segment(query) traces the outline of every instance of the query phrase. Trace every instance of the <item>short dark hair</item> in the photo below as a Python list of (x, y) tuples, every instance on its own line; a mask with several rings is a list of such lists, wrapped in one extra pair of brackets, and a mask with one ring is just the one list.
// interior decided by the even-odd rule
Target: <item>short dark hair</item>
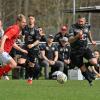
[(36, 17), (32, 14), (29, 14), (28, 17)]
[(83, 18), (87, 19), (85, 17), (85, 16), (80, 15), (79, 14), (78, 19)]

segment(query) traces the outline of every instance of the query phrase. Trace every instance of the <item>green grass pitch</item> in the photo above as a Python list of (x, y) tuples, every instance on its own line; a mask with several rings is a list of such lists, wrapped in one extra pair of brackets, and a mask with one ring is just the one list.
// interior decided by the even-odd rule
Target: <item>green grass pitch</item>
[(8, 81), (4, 80), (0, 80), (0, 100), (100, 100), (100, 80), (95, 80), (93, 84), (95, 84), (91, 87), (90, 87), (87, 81), (81, 81), (75, 80), (77, 81), (72, 80), (74, 81), (69, 80), (64, 84), (60, 84), (55, 80), (33, 80), (33, 84), (32, 85), (28, 85), (26, 82), (26, 80), (10, 80)]

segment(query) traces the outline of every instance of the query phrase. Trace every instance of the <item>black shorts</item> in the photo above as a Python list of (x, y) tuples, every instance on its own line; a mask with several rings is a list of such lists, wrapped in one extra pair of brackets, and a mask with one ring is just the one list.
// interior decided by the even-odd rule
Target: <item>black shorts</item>
[(91, 50), (91, 48), (90, 50), (87, 46), (86, 48), (80, 48), (76, 50), (72, 50), (71, 53), (70, 57), (71, 59), (71, 63), (80, 68), (84, 63), (83, 60), (83, 58), (87, 58), (85, 59), (90, 60), (92, 58), (94, 58), (93, 52)]

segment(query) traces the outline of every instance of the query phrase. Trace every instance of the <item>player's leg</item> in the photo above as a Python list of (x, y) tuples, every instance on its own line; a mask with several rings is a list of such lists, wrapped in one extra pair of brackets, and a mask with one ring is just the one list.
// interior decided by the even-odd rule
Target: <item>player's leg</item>
[[(93, 81), (95, 79), (94, 74), (89, 71), (88, 69), (89, 65), (88, 67), (85, 63), (81, 68), (82, 74), (87, 77), (84, 78), (88, 78), (87, 79), (91, 86), (92, 83), (92, 79)], [(83, 55), (89, 62), (92, 61), (90, 64), (94, 63), (95, 65), (97, 63), (96, 59), (95, 59), (93, 54), (91, 50), (88, 48), (87, 47), (84, 51), (84, 55)]]
[(45, 79), (49, 79), (50, 75), (49, 77), (49, 72), (50, 70), (48, 61), (44, 60), (41, 62), (41, 64), (44, 68)]
[(3, 79), (6, 80), (10, 80), (8, 76), (8, 73), (4, 73), (3, 75)]
[(55, 63), (55, 67), (57, 67), (59, 71), (63, 72), (64, 68), (64, 63), (61, 61), (56, 61)]
[(80, 68), (80, 69), (82, 73), (82, 74), (89, 83), (91, 86), (92, 84), (92, 79), (93, 81), (92, 73), (90, 73), (88, 69), (87, 69), (85, 65), (82, 65)]
[(80, 68), (82, 74), (89, 83), (93, 82), (92, 81), (92, 80), (88, 73), (87, 69), (84, 64), (83, 61), (83, 57), (84, 51), (83, 54), (78, 52), (79, 51), (74, 51), (76, 52), (71, 52), (71, 63), (79, 68)]
[(4, 73), (8, 73), (11, 69), (16, 67), (17, 65), (17, 63), (15, 61), (8, 53), (4, 52), (2, 54), (2, 58), (3, 66), (0, 70), (0, 78)]
[(27, 83), (28, 82), (30, 84), (32, 84), (33, 76), (33, 75), (35, 64), (29, 61), (27, 69), (28, 77)]

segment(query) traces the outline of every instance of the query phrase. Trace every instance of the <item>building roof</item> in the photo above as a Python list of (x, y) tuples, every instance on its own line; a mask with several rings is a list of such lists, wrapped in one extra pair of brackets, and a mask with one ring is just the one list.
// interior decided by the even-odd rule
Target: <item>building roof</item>
[[(79, 12), (88, 13), (90, 12), (95, 13), (100, 13), (100, 6), (91, 6), (89, 7), (83, 7), (77, 8), (76, 7), (75, 12)], [(69, 10), (64, 10), (65, 13), (73, 13), (73, 9), (67, 9)]]

